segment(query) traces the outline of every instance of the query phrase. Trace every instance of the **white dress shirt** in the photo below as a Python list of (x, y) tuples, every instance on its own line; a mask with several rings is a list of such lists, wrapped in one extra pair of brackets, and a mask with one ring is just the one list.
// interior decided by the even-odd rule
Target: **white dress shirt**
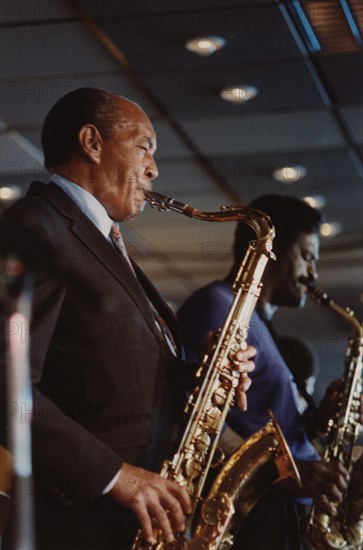
[(113, 220), (109, 217), (107, 212), (103, 205), (89, 192), (75, 183), (57, 174), (52, 174), (50, 181), (54, 183), (64, 191), (77, 205), (80, 209), (101, 232), (109, 241), (109, 237)]

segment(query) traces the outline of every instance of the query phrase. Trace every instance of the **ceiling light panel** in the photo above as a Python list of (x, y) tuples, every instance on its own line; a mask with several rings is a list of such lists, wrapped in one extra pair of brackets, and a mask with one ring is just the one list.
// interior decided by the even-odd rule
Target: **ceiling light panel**
[(306, 168), (301, 165), (290, 165), (277, 168), (273, 171), (273, 175), (274, 179), (283, 183), (288, 184), (296, 183), (298, 181), (302, 179), (306, 176), (307, 172)]
[(225, 45), (226, 41), (223, 37), (217, 36), (206, 36), (202, 37), (197, 37), (186, 40), (185, 46), (187, 50), (193, 52), (198, 55), (204, 57), (210, 56), (220, 49)]
[(230, 86), (222, 89), (220, 93), (221, 98), (226, 101), (239, 105), (247, 102), (256, 98), (259, 92), (258, 88), (252, 85), (243, 85), (239, 86)]
[(333, 237), (337, 235), (342, 231), (342, 227), (340, 223), (336, 222), (326, 222), (321, 225), (320, 230), (320, 235), (325, 238), (329, 238)]
[(325, 198), (321, 195), (313, 195), (309, 196), (305, 196), (303, 199), (306, 203), (310, 205), (311, 207), (319, 209), (323, 208), (325, 206), (326, 202)]

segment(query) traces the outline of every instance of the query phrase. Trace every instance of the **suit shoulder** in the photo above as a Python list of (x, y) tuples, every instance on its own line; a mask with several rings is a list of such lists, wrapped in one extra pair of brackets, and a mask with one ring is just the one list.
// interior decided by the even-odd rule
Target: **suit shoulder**
[(5, 211), (1, 223), (2, 233), (3, 237), (16, 234), (21, 231), (25, 237), (35, 232), (41, 231), (47, 233), (51, 232), (53, 227), (57, 222), (57, 218), (54, 211), (47, 202), (38, 197), (24, 197)]
[(62, 234), (66, 231), (67, 224), (67, 220), (58, 214), (51, 204), (40, 196), (32, 195), (26, 195), (6, 210), (0, 223), (1, 243), (2, 255), (17, 254), (26, 262), (30, 261), (35, 252), (39, 255), (41, 251), (52, 250)]

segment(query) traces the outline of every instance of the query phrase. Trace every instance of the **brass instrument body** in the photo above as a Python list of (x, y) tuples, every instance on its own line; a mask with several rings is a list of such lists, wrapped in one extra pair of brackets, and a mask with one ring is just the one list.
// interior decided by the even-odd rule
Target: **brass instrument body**
[[(161, 472), (161, 476), (175, 481), (186, 488), (193, 502), (193, 512), (188, 520), (185, 532), (178, 535), (177, 540), (170, 544), (163, 542), (161, 532), (156, 529), (154, 534), (155, 542), (150, 544), (144, 543), (140, 529), (133, 544), (133, 550), (145, 549), (152, 550), (212, 550), (223, 547), (223, 540), (235, 511), (235, 500), (222, 484), (217, 491), (214, 484), (210, 494), (202, 505), (202, 491), (214, 457), (218, 442), (228, 411), (233, 403), (235, 388), (239, 382), (239, 373), (235, 371), (228, 358), (231, 351), (237, 351), (245, 346), (249, 323), (262, 286), (261, 280), (267, 261), (274, 256), (272, 252), (272, 241), (274, 237), (274, 229), (268, 216), (257, 210), (241, 207), (222, 207), (221, 212), (203, 212), (164, 196), (156, 193), (145, 192), (146, 199), (153, 206), (157, 206), (161, 210), (173, 210), (193, 218), (208, 221), (241, 221), (249, 225), (257, 233), (257, 240), (251, 242), (232, 287), (235, 296), (226, 319), (218, 334), (218, 338), (204, 356), (196, 375), (196, 385), (189, 399), (186, 409), (187, 422), (178, 449), (170, 461), (165, 461)], [(247, 487), (251, 472), (242, 456), (242, 449), (239, 457), (233, 461), (233, 465), (228, 461), (222, 471), (228, 472), (228, 476), (242, 475), (239, 488), (235, 487), (235, 492), (242, 491), (241, 483)], [(246, 443), (245, 451), (251, 452), (252, 443)], [(294, 469), (294, 476), (299, 479), (294, 463), (288, 474)], [(248, 474), (245, 478), (241, 472), (244, 468), (248, 468)], [(257, 494), (251, 501), (251, 505), (258, 498)], [(223, 476), (222, 472), (218, 478), (218, 485)], [(269, 457), (269, 450), (264, 450)]]
[[(308, 286), (309, 293), (315, 301), (329, 308), (349, 323), (354, 332), (354, 336), (349, 338), (346, 352), (343, 378), (334, 413), (328, 423), (327, 438), (322, 460), (328, 463), (337, 459), (351, 473), (353, 465), (352, 451), (359, 435), (360, 425), (359, 421), (360, 397), (362, 390), (363, 323), (356, 317), (353, 311), (348, 308), (343, 308), (335, 303), (328, 295), (319, 289)], [(308, 523), (307, 533), (309, 538), (317, 550), (330, 550), (344, 548), (353, 548), (349, 539), (349, 527), (346, 523), (348, 501), (346, 497), (349, 489), (338, 508), (338, 513), (336, 517), (330, 517), (313, 504)]]
[[(235, 536), (238, 532), (248, 514), (261, 496), (271, 484), (283, 479), (292, 478), (299, 484), (301, 479), (284, 437), (272, 413), (270, 411), (270, 421), (260, 430), (249, 437), (229, 459), (213, 483), (207, 499), (202, 508), (202, 520), (195, 530), (193, 538), (194, 545), (189, 546), (192, 550), (203, 548), (225, 550), (232, 548)], [(222, 496), (229, 496), (234, 509), (234, 513), (219, 538), (217, 546), (206, 544), (213, 539), (211, 533), (214, 526), (213, 519), (217, 522), (217, 513), (209, 513), (208, 521), (203, 521), (204, 506), (209, 511), (212, 506), (217, 507)]]

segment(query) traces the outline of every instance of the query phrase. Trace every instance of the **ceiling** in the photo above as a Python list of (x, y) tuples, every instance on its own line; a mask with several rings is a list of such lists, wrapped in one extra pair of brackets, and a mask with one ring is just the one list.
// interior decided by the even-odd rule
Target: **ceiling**
[[(193, 0), (83, 0), (68, 2), (53, 0), (4, 1), (0, 7), (1, 27), (1, 188), (17, 186), (23, 194), (32, 178), (45, 178), (39, 139), (42, 121), (52, 104), (63, 94), (81, 86), (97, 86), (128, 97), (140, 103), (152, 120), (158, 135), (157, 159), (160, 174), (154, 189), (205, 211), (218, 210), (223, 204), (243, 204), (264, 193), (294, 194), (300, 197), (320, 195), (325, 199), (324, 213), (326, 221), (339, 223), (342, 231), (334, 237), (323, 239), (320, 266), (320, 284), (338, 300), (362, 312), (363, 114), (363, 6), (359, 0), (301, 1)], [(212, 224), (190, 219), (172, 212), (160, 213), (148, 207), (125, 230), (130, 249), (172, 305), (177, 306), (197, 287), (226, 273), (231, 262), (232, 223)], [(209, 35), (222, 36), (226, 41), (225, 47), (209, 56), (200, 56), (184, 48), (187, 38)], [(253, 85), (259, 94), (251, 101), (235, 104), (221, 99), (219, 92), (223, 86)], [(293, 165), (303, 166), (307, 175), (295, 183), (282, 183), (273, 178), (273, 169)], [(3, 209), (9, 202), (2, 200)]]

